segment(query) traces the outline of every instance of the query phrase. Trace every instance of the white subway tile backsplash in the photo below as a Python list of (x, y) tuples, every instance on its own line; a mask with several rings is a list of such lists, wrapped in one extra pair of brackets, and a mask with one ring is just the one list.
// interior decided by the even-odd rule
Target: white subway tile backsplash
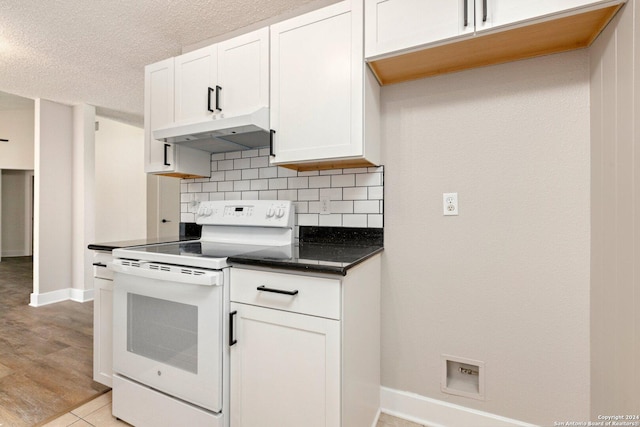
[(247, 191), (251, 190), (250, 185), (250, 181), (234, 181), (234, 191)]
[(197, 192), (201, 192), (202, 190), (202, 183), (197, 183), (193, 182), (188, 185), (188, 192), (194, 193)]
[(299, 226), (318, 226), (319, 222), (318, 215), (314, 214), (298, 214), (297, 217)]
[(320, 198), (327, 198), (332, 201), (335, 200), (343, 200), (343, 188), (324, 188), (320, 189)]
[(233, 168), (236, 169), (247, 169), (251, 167), (251, 159), (249, 158), (242, 158), (240, 159), (235, 159), (233, 163)]
[(288, 180), (288, 184), (287, 182), (288, 188), (295, 188), (299, 189), (304, 188), (309, 188), (309, 178), (307, 177), (291, 177), (286, 179)]
[(240, 170), (230, 170), (225, 172), (225, 181), (231, 181), (240, 180), (241, 178), (242, 171)]
[(308, 181), (309, 188), (323, 188), (330, 187), (331, 185), (331, 177), (329, 176), (311, 176), (313, 177), (309, 177), (309, 183)]
[[(355, 168), (300, 172), (291, 169), (269, 165), (269, 148), (263, 148), (236, 152), (211, 154), (211, 178), (182, 180), (180, 202), (181, 222), (195, 222), (196, 201), (213, 200), (291, 200), (295, 202), (297, 216), (295, 225), (316, 226), (370, 227), (383, 227), (383, 217), (384, 192), (383, 183), (384, 167)], [(330, 214), (320, 213), (320, 199), (330, 199)]]
[(211, 181), (202, 184), (202, 191), (210, 193), (211, 192), (215, 192), (218, 190), (218, 186), (217, 182)]
[(243, 191), (242, 194), (242, 200), (254, 200), (259, 199), (259, 192), (257, 191)]
[(367, 227), (367, 215), (357, 214), (359, 215), (353, 214), (355, 215), (343, 215), (343, 227)]
[(252, 159), (251, 157), (251, 162), (250, 167), (255, 169), (260, 168), (265, 168), (269, 166), (268, 157), (253, 157)]
[(366, 197), (370, 200), (382, 200), (383, 198), (383, 187), (381, 186), (369, 186), (371, 187), (367, 187), (368, 191), (368, 197)]
[(368, 201), (364, 201), (360, 200), (358, 201), (354, 201), (354, 213), (358, 213), (377, 214), (379, 213), (379, 202), (376, 200)]
[(285, 190), (278, 190), (278, 194), (277, 199), (282, 200), (289, 200), (296, 201), (297, 199), (297, 190), (294, 190), (289, 189)]
[(294, 202), (295, 208), (295, 212), (298, 214), (302, 214), (311, 213), (309, 209), (309, 202)]
[(304, 201), (319, 200), (319, 190), (317, 189), (300, 189), (302, 190), (298, 190), (297, 200)]
[(377, 172), (375, 173), (371, 173), (360, 175), (361, 174), (356, 175), (356, 186), (382, 186), (382, 173)]
[(220, 171), (233, 170), (233, 166), (234, 164), (233, 160), (220, 160), (222, 161), (218, 161), (218, 169), (216, 170)]
[(223, 181), (218, 183), (218, 191), (221, 192), (228, 192), (233, 191), (233, 181)]
[(366, 187), (348, 187), (343, 189), (343, 198), (346, 200), (367, 200), (368, 196), (367, 189)]
[(224, 181), (225, 179), (225, 172), (223, 171), (217, 171), (213, 172), (212, 170), (210, 181)]
[(287, 185), (287, 178), (275, 178), (269, 180), (269, 189), (284, 189), (288, 188)]
[(256, 179), (259, 178), (259, 173), (258, 169), (245, 169), (241, 171), (242, 175), (241, 179), (246, 180)]
[(341, 169), (330, 169), (328, 170), (323, 170), (319, 171), (320, 173), (320, 175), (339, 175), (343, 174), (343, 170)]
[(278, 168), (276, 167), (269, 167), (265, 168), (260, 168), (259, 171), (259, 178), (276, 178), (278, 175)]
[(319, 215), (319, 226), (333, 226), (337, 227), (342, 226), (342, 215), (338, 214), (331, 214), (327, 215)]
[(331, 187), (351, 187), (355, 186), (355, 174), (347, 174), (345, 175), (335, 175), (331, 176)]
[(269, 187), (269, 181), (266, 179), (257, 179), (251, 181), (251, 190), (267, 190)]
[(374, 228), (382, 228), (383, 226), (383, 215), (381, 214), (370, 214), (372, 215), (367, 215), (368, 220), (367, 225), (367, 227)]
[(278, 200), (278, 191), (268, 190), (270, 191), (259, 191), (259, 200)]
[(354, 206), (353, 201), (331, 201), (330, 205), (330, 209), (331, 213), (344, 213), (349, 214), (354, 212)]
[(286, 168), (278, 167), (277, 169), (278, 177), (297, 177), (299, 173), (295, 170), (290, 169)]

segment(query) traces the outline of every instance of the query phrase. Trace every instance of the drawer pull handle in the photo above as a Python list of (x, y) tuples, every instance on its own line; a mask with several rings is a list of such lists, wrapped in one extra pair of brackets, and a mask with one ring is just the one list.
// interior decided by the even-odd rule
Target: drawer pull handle
[(268, 288), (264, 286), (261, 286), (257, 287), (258, 292), (259, 291), (269, 292), (294, 296), (298, 294), (298, 290), (289, 291), (285, 290), (276, 289), (270, 288)]
[(229, 313), (229, 348), (237, 343), (237, 341), (234, 337), (234, 318), (237, 314), (237, 310), (235, 310)]
[(107, 265), (103, 263), (99, 262), (97, 262), (92, 264), (95, 266), (100, 267), (107, 267)]

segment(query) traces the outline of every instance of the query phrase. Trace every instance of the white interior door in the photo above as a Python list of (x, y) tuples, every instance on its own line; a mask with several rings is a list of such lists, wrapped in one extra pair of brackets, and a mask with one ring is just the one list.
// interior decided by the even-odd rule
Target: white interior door
[(173, 237), (178, 236), (180, 231), (180, 179), (169, 177), (153, 175), (148, 175), (147, 180), (147, 238)]

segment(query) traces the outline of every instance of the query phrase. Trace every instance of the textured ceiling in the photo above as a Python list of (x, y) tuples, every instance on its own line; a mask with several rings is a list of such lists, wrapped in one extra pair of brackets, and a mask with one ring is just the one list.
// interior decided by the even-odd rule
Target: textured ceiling
[(54, 0), (50, 1), (30, 0), (0, 0), (0, 91), (28, 98), (43, 98), (71, 105), (84, 103), (96, 106), (98, 114), (138, 125), (142, 125), (144, 66), (162, 59), (180, 54), (184, 48), (263, 21), (268, 22), (294, 12), (317, 7), (336, 0)]

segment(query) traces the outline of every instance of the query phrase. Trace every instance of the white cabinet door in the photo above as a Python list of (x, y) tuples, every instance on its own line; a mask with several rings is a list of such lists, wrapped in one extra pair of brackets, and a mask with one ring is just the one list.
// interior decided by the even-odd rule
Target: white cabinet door
[(113, 281), (101, 278), (94, 277), (94, 366), (93, 379), (99, 383), (112, 387), (112, 355), (113, 351), (112, 336), (113, 311), (112, 307)]
[(359, 1), (344, 1), (330, 6), (271, 26), (271, 126), (275, 131), (272, 163), (281, 164), (345, 158), (364, 155), (364, 101), (363, 20), (363, 4)]
[(145, 172), (150, 173), (168, 171), (173, 171), (173, 145), (153, 139), (152, 130), (170, 125), (174, 118), (174, 59), (170, 58), (145, 67), (145, 104), (144, 115), (145, 137)]
[(235, 427), (335, 427), (341, 424), (340, 407), (341, 396), (340, 379), (340, 321), (242, 304), (232, 303), (231, 310), (234, 327), (233, 337), (238, 341), (231, 347), (231, 425)]
[(447, 39), (467, 33), (474, 33), (474, 7), (473, 0), (455, 0), (451, 1), (433, 0), (365, 0), (365, 57), (369, 58)]
[(269, 29), (266, 27), (259, 30), (219, 43), (218, 48), (218, 85), (219, 108), (225, 117), (241, 114), (247, 114), (269, 105)]
[(152, 133), (154, 129), (166, 127), (174, 123), (174, 108), (175, 104), (174, 89), (174, 57), (145, 67), (145, 92), (144, 121), (145, 155), (145, 172), (186, 178), (191, 177), (210, 177), (210, 154), (205, 152), (187, 147), (182, 147), (154, 139)]
[(215, 111), (216, 90), (217, 74), (217, 45), (212, 45), (175, 57), (175, 122), (186, 122), (203, 120), (212, 116)]
[(535, 1), (527, 0), (475, 0), (475, 12), (476, 32), (489, 29), (540, 18), (545, 16), (569, 11), (574, 8), (584, 7), (592, 4), (605, 3), (604, 1), (584, 0), (539, 0)]

